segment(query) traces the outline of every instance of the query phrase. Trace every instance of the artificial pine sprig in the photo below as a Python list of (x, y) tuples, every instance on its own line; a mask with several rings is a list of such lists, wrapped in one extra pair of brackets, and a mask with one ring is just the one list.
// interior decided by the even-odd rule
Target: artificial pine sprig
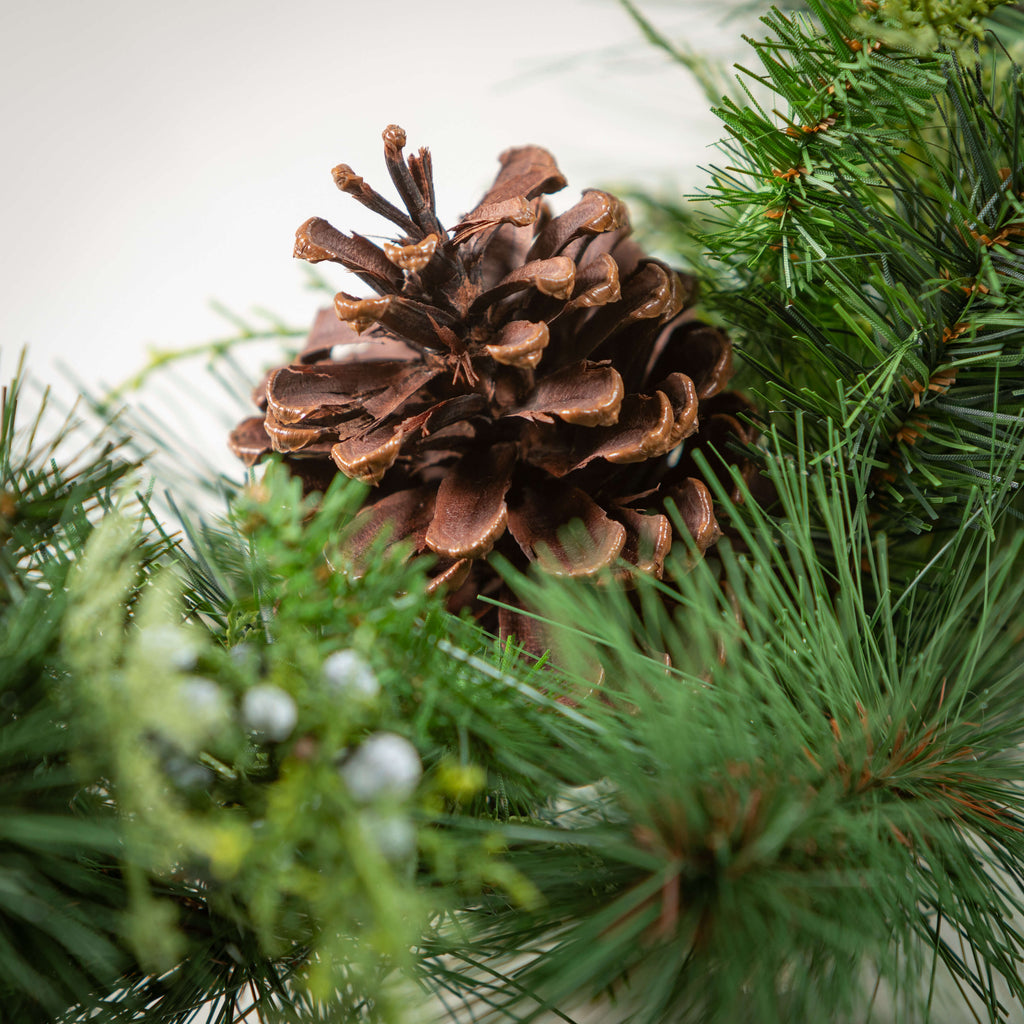
[[(604, 669), (603, 700), (586, 708), (598, 728), (579, 768), (598, 785), (567, 792), (543, 824), (507, 826), (512, 863), (540, 889), (545, 902), (525, 913), (493, 899), (472, 915), (465, 975), (482, 986), (481, 964), (508, 979), (495, 999), (509, 1018), (531, 1021), (550, 1005), (564, 1010), (604, 990), (630, 1022), (860, 1020), (872, 996), (863, 971), (874, 972), (908, 1020), (934, 999), (955, 1000), (958, 984), (993, 1021), (1009, 1019), (1024, 991), (1017, 969), (1024, 941), (1009, 921), (1024, 908), (1019, 881), (1024, 863), (1022, 668), (1020, 658), (1020, 542), (1000, 550), (984, 532), (965, 529), (973, 517), (1001, 514), (1007, 493), (976, 493), (957, 539), (902, 590), (892, 589), (886, 551), (869, 524), (869, 504), (849, 497), (850, 476), (864, 487), (869, 469), (838, 457), (832, 468), (784, 458), (777, 437), (765, 464), (785, 515), (771, 519), (750, 500), (730, 511), (743, 543), (721, 548), (727, 588), (705, 563), (674, 579), (675, 605), (665, 602), (665, 587), (641, 586), (637, 601), (615, 588), (569, 589), (553, 580), (518, 583), (562, 627), (559, 647), (599, 653)], [(815, 523), (824, 523), (832, 559), (822, 560)], [(666, 651), (672, 668), (643, 651)]]
[[(20, 364), (14, 379), (4, 388), (0, 408), (0, 1002), (4, 1019), (20, 1022), (48, 1021), (95, 990), (111, 984), (131, 960), (118, 923), (128, 900), (120, 876), (123, 837), (120, 824), (98, 789), (84, 789), (72, 766), (79, 736), (56, 696), (67, 669), (60, 655), (61, 634), (66, 622), (68, 575), (98, 521), (111, 507), (114, 496), (137, 467), (110, 437), (84, 439), (79, 424), (57, 418), (46, 397), (30, 393)], [(143, 543), (137, 551), (143, 571), (163, 549), (161, 544)]]
[[(728, 154), (737, 165), (717, 172), (709, 197), (719, 209), (719, 223), (703, 239), (724, 267), (718, 290), (704, 298), (734, 328), (743, 353), (761, 378), (754, 386), (778, 426), (802, 410), (809, 451), (826, 454), (830, 422), (854, 427), (859, 450), (874, 463), (874, 510), (891, 536), (957, 526), (966, 494), (1000, 462), (1021, 482), (1020, 472), (1005, 461), (1022, 428), (1024, 339), (1018, 327), (1024, 314), (1024, 181), (1024, 95), (1019, 69), (992, 42), (976, 65), (966, 66), (950, 51), (909, 52), (850, 28), (863, 8), (845, 0), (811, 0), (814, 19), (775, 11), (763, 18), (773, 37), (754, 46), (764, 70), (751, 78), (773, 98), (742, 103), (726, 98), (719, 112), (731, 137)], [(875, 15), (893, 20), (888, 4)]]

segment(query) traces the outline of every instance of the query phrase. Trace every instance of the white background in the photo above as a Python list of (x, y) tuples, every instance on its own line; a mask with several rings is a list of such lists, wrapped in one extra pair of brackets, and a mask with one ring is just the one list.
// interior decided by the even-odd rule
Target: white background
[[(28, 344), (33, 375), (68, 391), (68, 376), (52, 368), (59, 362), (92, 390), (119, 383), (144, 364), (150, 347), (181, 348), (232, 332), (210, 306), (212, 298), (241, 313), (263, 305), (297, 326), (310, 322), (318, 302), (291, 251), (295, 228), (311, 214), (371, 235), (390, 229), (334, 188), (329, 169), (342, 161), (390, 196), (379, 133), (390, 122), (406, 128), (411, 152), (424, 145), (432, 148), (441, 220), (448, 224), (475, 204), (497, 170), (496, 156), (508, 146), (534, 142), (552, 150), (569, 181), (563, 206), (587, 186), (643, 185), (677, 195), (701, 188), (720, 127), (689, 75), (648, 44), (616, 0), (561, 0), (356, 2), (352, 0), (175, 0), (174, 4), (137, 0), (52, 0), (37, 4), (5, 4), (0, 13), (0, 72), (4, 157), (0, 160), (3, 306), (2, 376), (11, 374), (18, 350)], [(646, 0), (639, 5), (667, 34), (700, 52), (743, 55), (739, 25), (719, 26), (715, 7), (702, 0)], [(208, 404), (185, 389), (179, 393), (187, 432), (207, 432)], [(359, 292), (361, 285), (334, 265), (323, 265), (333, 285)], [(201, 392), (202, 363), (188, 371)]]

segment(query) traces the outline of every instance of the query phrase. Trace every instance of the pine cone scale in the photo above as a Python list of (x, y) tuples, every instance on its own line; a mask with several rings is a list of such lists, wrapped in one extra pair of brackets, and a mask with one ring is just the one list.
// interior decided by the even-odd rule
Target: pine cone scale
[(411, 541), (416, 552), (425, 548), (424, 536), (433, 518), (435, 503), (435, 488), (417, 487), (394, 492), (374, 503), (363, 507), (355, 516), (348, 530), (346, 553), (354, 561), (357, 572), (362, 570), (360, 555), (365, 556), (382, 533), (392, 540), (400, 538)]
[(682, 440), (682, 431), (677, 429), (677, 418), (671, 402), (664, 392), (658, 391), (654, 396), (632, 395), (619, 423), (603, 432), (603, 437), (593, 439), (597, 442), (578, 462), (576, 468), (581, 468), (599, 458), (618, 464), (640, 462), (668, 453), (678, 444), (677, 433)]
[(592, 576), (613, 565), (626, 543), (626, 528), (612, 518), (585, 492), (562, 481), (551, 481), (542, 488), (534, 486), (524, 487), (518, 501), (509, 505), (508, 528), (525, 555), (553, 575), (566, 576)]
[(575, 265), (569, 257), (555, 257), (545, 260), (537, 260), (514, 269), (492, 288), (480, 295), (468, 309), (469, 316), (478, 315), (502, 299), (519, 292), (534, 290), (540, 294), (562, 299), (568, 298), (571, 294), (575, 283)]
[(559, 191), (568, 184), (548, 150), (535, 146), (507, 149), (499, 158), (501, 169), (491, 187), (467, 219), (471, 218), (483, 208), (501, 203), (520, 199), (533, 200), (541, 196)]
[(462, 459), (443, 479), (436, 494), (434, 516), (425, 537), (426, 546), (436, 553), (449, 558), (478, 558), (488, 553), (506, 530), (508, 514), (505, 498), (511, 482), (516, 459), (515, 445), (502, 443), (486, 448), (480, 457)]
[(688, 478), (666, 491), (671, 497), (697, 549), (701, 554), (722, 535), (714, 513), (713, 504), (710, 493), (702, 482), (692, 478)]
[(554, 415), (567, 423), (585, 426), (604, 426), (617, 421), (624, 394), (622, 379), (614, 367), (580, 361), (536, 382), (529, 399), (518, 404), (511, 415)]
[(614, 259), (608, 254), (601, 254), (597, 259), (589, 263), (576, 276), (576, 286), (572, 299), (564, 309), (568, 313), (617, 302), (621, 299), (619, 268)]
[[(348, 346), (365, 346), (366, 342), (346, 323), (339, 320), (334, 310), (325, 308), (319, 311), (298, 360), (302, 364), (322, 363), (330, 359), (335, 349), (340, 353)], [(263, 389), (265, 401), (265, 383)], [(271, 375), (267, 375), (268, 382)]]
[(265, 416), (247, 418), (237, 425), (231, 433), (229, 439), (229, 446), (235, 456), (241, 460), (245, 466), (251, 467), (257, 464), (271, 449), (270, 438), (265, 427)]
[(311, 420), (339, 419), (359, 414), (366, 414), (377, 419), (386, 416), (402, 405), (440, 372), (440, 368), (422, 361), (351, 361), (322, 365), (284, 368), (275, 372), (267, 383), (267, 409), (281, 424), (297, 424)]
[(399, 455), (404, 437), (402, 430), (396, 430), (386, 427), (360, 436), (342, 441), (332, 446), (331, 456), (337, 466), (345, 475), (372, 485), (379, 483), (385, 472), (393, 466)]
[(615, 518), (625, 526), (627, 532), (626, 539), (621, 555), (624, 561), (635, 568), (620, 571), (617, 578), (624, 584), (636, 572), (659, 579), (663, 576), (665, 559), (672, 545), (672, 526), (667, 516), (660, 514), (643, 514), (629, 508), (619, 507), (611, 511)]
[(419, 228), (406, 213), (400, 210), (365, 183), (362, 177), (356, 175), (348, 165), (342, 164), (332, 169), (332, 177), (338, 189), (354, 198), (371, 211), (389, 220), (409, 236), (418, 236)]
[(291, 453), (310, 450), (329, 437), (328, 428), (317, 426), (306, 426), (298, 427), (281, 424), (269, 413), (265, 419), (264, 426), (273, 450), (280, 453)]
[[(444, 231), (428, 204), (427, 197), (414, 178), (411, 170), (403, 158), (402, 151), (406, 143), (406, 132), (395, 124), (387, 127), (383, 134), (385, 162), (390, 176), (412, 219), (420, 229), (421, 236), (433, 232), (440, 234)], [(432, 186), (424, 190), (432, 197)]]
[(363, 299), (340, 292), (335, 298), (335, 308), (338, 318), (352, 325), (358, 334), (378, 324), (417, 347), (440, 351), (446, 348), (441, 329), (456, 326), (457, 318), (446, 310), (399, 296), (389, 296), (372, 299)]
[(597, 190), (585, 190), (581, 200), (565, 213), (552, 219), (537, 236), (527, 254), (527, 260), (545, 259), (561, 251), (571, 242), (585, 235), (595, 235), (615, 230), (628, 229), (629, 224), (624, 205), (616, 198), (608, 193)]
[(312, 263), (326, 261), (335, 262), (354, 272), (375, 290), (383, 294), (399, 291), (403, 282), (401, 271), (388, 260), (385, 253), (368, 240), (358, 235), (348, 237), (320, 217), (309, 218), (297, 231), (293, 254)]
[(484, 351), (495, 361), (504, 365), (514, 366), (524, 369), (535, 369), (539, 362), (550, 340), (550, 333), (546, 323), (521, 320), (516, 320), (507, 324), (498, 331), (489, 344), (484, 344)]
[(645, 373), (648, 379), (656, 380), (671, 373), (682, 364), (696, 389), (697, 397), (702, 401), (722, 391), (733, 374), (732, 347), (727, 335), (715, 328), (697, 321), (691, 321), (670, 332), (665, 332), (657, 341)]

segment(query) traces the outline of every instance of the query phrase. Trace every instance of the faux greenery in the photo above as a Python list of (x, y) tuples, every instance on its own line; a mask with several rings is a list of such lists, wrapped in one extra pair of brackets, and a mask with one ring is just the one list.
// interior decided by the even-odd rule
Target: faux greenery
[(1024, 108), (1021, 75), (1005, 48), (1020, 38), (1021, 15), (1007, 11), (1008, 27), (975, 56), (926, 47), (891, 47), (877, 41), (905, 6), (810, 1), (813, 17), (772, 12), (763, 19), (772, 36), (753, 46), (762, 68), (741, 75), (746, 101), (726, 97), (718, 111), (731, 138), (724, 147), (731, 163), (713, 171), (703, 243), (721, 269), (710, 274), (708, 302), (732, 327), (753, 372), (746, 378), (777, 426), (798, 410), (804, 412), (804, 440), (812, 451), (823, 452), (831, 423), (849, 427), (876, 473), (869, 482), (880, 523), (892, 537), (956, 525), (964, 494), (1013, 448), (1021, 408), (1020, 367), (1024, 346), (1021, 330), (1022, 119)]
[[(1024, 115), (1017, 12), (990, 3), (809, 1), (805, 13), (768, 12), (756, 70), (719, 107), (730, 141), (695, 214), (678, 200), (650, 204), (661, 245), (703, 267), (705, 307), (735, 338), (760, 428), (752, 487), (724, 460), (705, 467), (727, 537), (704, 559), (679, 557), (664, 578), (634, 587), (507, 576), (555, 635), (559, 668), (529, 663), (425, 595), (423, 568), (381, 545), (358, 576), (339, 554), (362, 490), (341, 482), (312, 502), (280, 466), (229, 489), (226, 514), (158, 522), (145, 471), (122, 444), (26, 415), (21, 371), (4, 394), (0, 448), (0, 1019), (21, 1022), (601, 1020), (618, 1022), (884, 1020), (1020, 1020), (1024, 849), (1024, 621), (1019, 488), (1024, 476)], [(637, 6), (627, 5), (653, 43), (681, 55)], [(240, 324), (241, 341), (284, 330)]]
[[(72, 449), (66, 423), (53, 441), (43, 423), (49, 407), (34, 394), (25, 394), (20, 375), (3, 392), (0, 435), (0, 801), (0, 999), (11, 1021), (45, 1020), (112, 983), (127, 960), (119, 920), (128, 899), (121, 878), (123, 828), (100, 790), (83, 786), (72, 765), (80, 737), (61, 709), (59, 691), (67, 669), (60, 652), (67, 611), (66, 584), (97, 520), (112, 511), (114, 496), (134, 468), (113, 443), (98, 441)], [(141, 541), (136, 551), (142, 573), (159, 547)], [(24, 405), (38, 409), (27, 419)]]

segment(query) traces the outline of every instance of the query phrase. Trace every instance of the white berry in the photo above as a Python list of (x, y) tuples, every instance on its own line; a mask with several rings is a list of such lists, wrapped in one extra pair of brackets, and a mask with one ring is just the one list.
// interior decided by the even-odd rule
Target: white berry
[(380, 685), (372, 668), (362, 656), (353, 650), (341, 650), (333, 653), (323, 662), (322, 675), (328, 686), (342, 695), (364, 701), (371, 701), (379, 695)]
[(404, 800), (413, 793), (423, 771), (416, 748), (404, 737), (391, 733), (377, 733), (367, 738), (339, 770), (354, 800), (361, 803), (368, 803), (381, 798)]
[(273, 742), (280, 742), (287, 738), (294, 730), (298, 717), (298, 711), (294, 699), (287, 693), (278, 687), (267, 684), (260, 684), (247, 691), (242, 701), (242, 716), (247, 728)]
[(368, 836), (385, 859), (392, 861), (402, 861), (411, 856), (416, 850), (416, 830), (413, 824), (408, 818), (394, 814), (380, 815), (368, 810), (363, 817), (363, 824)]
[(199, 653), (199, 648), (190, 638), (185, 630), (172, 625), (154, 625), (142, 629), (138, 638), (138, 645), (152, 661), (161, 665), (168, 665), (177, 671), (187, 671), (195, 667)]
[(179, 690), (182, 702), (192, 722), (196, 723), (202, 732), (212, 732), (225, 723), (228, 717), (228, 701), (220, 686), (212, 680), (197, 676), (191, 676), (181, 682)]

